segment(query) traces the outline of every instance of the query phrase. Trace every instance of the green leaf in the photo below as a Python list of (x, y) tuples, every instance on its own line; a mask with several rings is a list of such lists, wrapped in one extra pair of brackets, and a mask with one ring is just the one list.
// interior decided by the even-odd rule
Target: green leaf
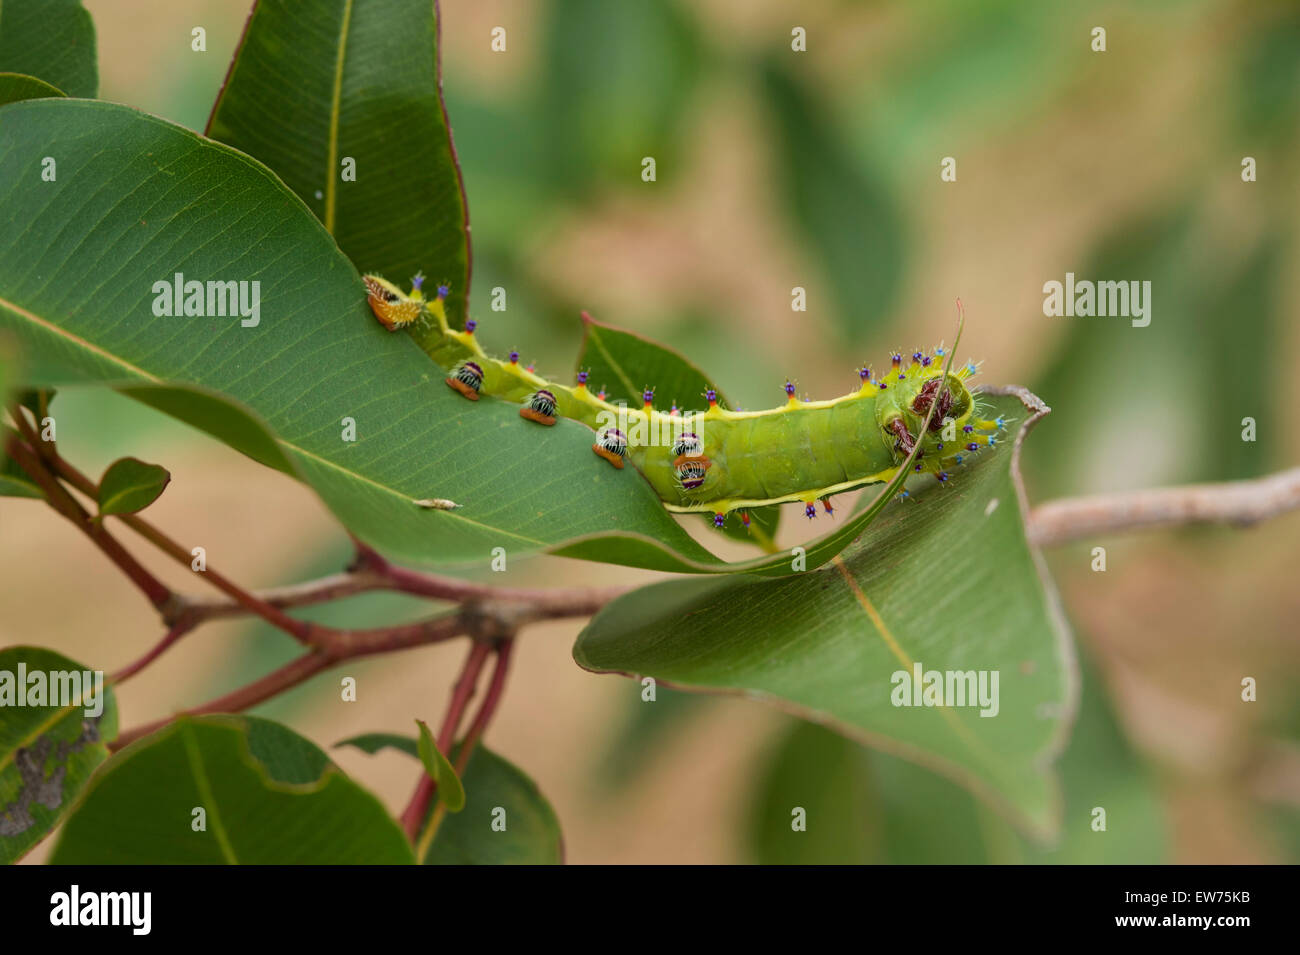
[[(21, 858), (57, 825), (96, 768), (108, 758), (107, 743), (117, 736), (118, 716), (114, 692), (101, 683), (96, 693), (93, 676), (86, 682), (90, 670), (52, 651), (27, 645), (0, 649), (0, 787), (0, 863), (9, 864)], [(41, 704), (32, 704), (36, 686), (30, 678), (42, 673)], [(19, 697), (19, 676), (25, 677), (23, 696)], [(57, 687), (50, 676), (57, 673)], [(61, 691), (57, 701), (52, 691)]]
[[(1220, 215), (1195, 194), (1186, 198), (1121, 223), (1101, 238), (1075, 281), (1142, 280), (1150, 282), (1150, 325), (1135, 328), (1129, 318), (1058, 317), (1047, 320), (1064, 324), (1055, 352), (1044, 362), (1037, 379), (1061, 413), (1026, 467), (1035, 494), (1055, 496), (1261, 476), (1291, 463), (1283, 443), (1266, 438), (1288, 429), (1286, 382), (1290, 381), (1285, 290), (1288, 236), (1270, 225), (1248, 240), (1234, 237)], [(1139, 416), (1116, 383), (1141, 381), (1145, 398)], [(1242, 441), (1243, 418), (1254, 418), (1260, 440)], [(1052, 278), (1064, 284), (1069, 266), (1064, 258)], [(1110, 464), (1121, 458), (1130, 462), (1120, 469)]]
[[(617, 403), (621, 400), (636, 408), (641, 407), (644, 388), (654, 388), (657, 408), (675, 404), (685, 412), (706, 410), (707, 404), (702, 396), (709, 387), (714, 387), (724, 407), (732, 407), (714, 381), (678, 352), (631, 332), (597, 322), (583, 313), (584, 335), (577, 366), (590, 372), (590, 380), (597, 388), (605, 390), (610, 401)], [(738, 520), (729, 521), (724, 531), (728, 536), (765, 547), (769, 546), (777, 531), (781, 510), (779, 504), (750, 510), (751, 525), (748, 529)], [(700, 515), (711, 527), (713, 515)]]
[[(744, 819), (746, 842), (751, 853), (760, 864), (791, 865), (867, 864), (878, 860), (877, 843), (889, 834), (884, 825), (875, 823), (877, 807), (870, 771), (871, 753), (864, 747), (817, 724), (797, 720), (766, 756), (754, 782), (752, 802)], [(965, 796), (964, 791), (945, 780), (940, 782)]]
[[(369, 314), (360, 278), (318, 223), (270, 172), (250, 158), (163, 121), (120, 106), (75, 100), (38, 100), (0, 107), (0, 219), (27, 223), (0, 251), (0, 326), (13, 329), (30, 362), (29, 384), (109, 383), (233, 444), (241, 451), (306, 480), (350, 531), (397, 562), (433, 566), (485, 563), (496, 546), (515, 556), (540, 551), (679, 572), (791, 574), (789, 554), (729, 564), (708, 553), (665, 511), (648, 483), (632, 470), (615, 471), (590, 453), (591, 430), (570, 420), (542, 430), (520, 420), (516, 405), (491, 399), (471, 405), (449, 390), (414, 341), (385, 332)], [(188, 281), (260, 282), (259, 316), (248, 328), (239, 317), (155, 316), (152, 311), (177, 273)], [(830, 560), (874, 515), (865, 511), (805, 548), (808, 567)], [(53, 141), (61, 141), (60, 174), (56, 183), (35, 182), (28, 163)], [(456, 511), (422, 510), (412, 502), (435, 496), (460, 503)], [(349, 420), (356, 426), (356, 440), (346, 440)]]
[(80, 0), (4, 0), (0, 7), (0, 70), (34, 76), (74, 97), (92, 98), (97, 95), (98, 82), (94, 24), (90, 14), (82, 6)]
[[(0, 444), (0, 496), (43, 499), (44, 495), (38, 485), (13, 461), (5, 454), (3, 444)], [(4, 428), (0, 430), (0, 442), (4, 442), (16, 434), (12, 429)]]
[(30, 99), (54, 97), (62, 97), (66, 95), (62, 91), (38, 78), (19, 73), (0, 72), (0, 105)]
[[(1084, 668), (1079, 718), (1060, 764), (1065, 800), (1063, 832), (1055, 844), (1044, 846), (1021, 837), (961, 787), (919, 766), (863, 747), (813, 724), (799, 723), (779, 742), (763, 771), (747, 821), (749, 843), (757, 861), (768, 864), (970, 864), (1025, 863), (1082, 864), (1163, 864), (1168, 862), (1167, 824), (1150, 772), (1123, 735), (1095, 668)], [(796, 805), (806, 809), (806, 829), (800, 833), (791, 828), (791, 811)], [(1094, 808), (1106, 810), (1106, 831), (1093, 830)]]
[[(464, 777), (466, 800), (464, 812), (444, 817), (424, 864), (559, 864), (563, 862), (563, 842), (558, 820), (553, 809), (529, 777), (512, 764), (480, 744), (470, 758)], [(413, 757), (418, 757), (416, 740), (395, 734), (369, 733), (343, 740), (335, 746), (352, 745), (372, 755), (385, 748), (395, 748)]]
[[(1050, 832), (1057, 825), (1059, 808), (1047, 763), (1059, 748), (1073, 711), (1072, 662), (1066, 631), (1038, 558), (1027, 542), (1014, 447), (1001, 442), (978, 466), (955, 471), (947, 485), (928, 480), (906, 501), (894, 502), (833, 565), (778, 581), (738, 575), (719, 580), (675, 580), (638, 590), (611, 603), (581, 632), (573, 653), (578, 663), (588, 670), (652, 676), (664, 684), (762, 698), (860, 739), (931, 765), (988, 797), (1037, 832)], [(979, 707), (901, 707), (892, 703), (895, 674), (910, 673), (916, 663), (928, 671), (987, 671), (999, 673), (999, 710), (994, 718), (981, 717)], [(984, 395), (985, 415), (1019, 419), (1031, 410), (1014, 443), (1048, 410), (1027, 393)]]
[[(377, 798), (337, 769), (317, 747), (281, 725), (252, 717), (209, 716), (181, 718), (116, 754), (96, 777), (66, 824), (50, 861), (61, 864), (410, 864), (414, 859), (403, 833)], [(205, 811), (206, 827), (196, 831), (198, 807)]]
[(632, 684), (621, 694), (623, 715), (613, 726), (594, 762), (593, 771), (596, 783), (608, 793), (626, 790), (654, 767), (659, 753), (677, 739), (708, 710), (714, 698), (705, 694), (678, 692), (662, 686), (656, 686), (654, 700), (643, 699), (643, 687)]
[(464, 788), (452, 765), (438, 748), (426, 723), (416, 720), (419, 729), (418, 748), (418, 755), (428, 775), (437, 785), (437, 800), (453, 813), (459, 812), (464, 808), (466, 796)]
[(560, 0), (549, 5), (542, 54), (547, 62), (538, 110), (543, 118), (553, 178), (573, 192), (606, 185), (645, 189), (659, 188), (641, 181), (642, 157), (655, 157), (658, 182), (678, 179), (679, 145), (703, 63), (703, 52), (693, 19), (676, 0), (649, 3), (610, 3), (603, 0)]
[[(231, 149), (122, 106), (71, 100), (40, 100), (0, 108), (0, 217), (26, 226), (0, 243), (0, 326), (14, 330), (27, 356), (30, 383), (107, 382), (219, 437), (265, 463), (297, 474), (313, 486), (348, 529), (396, 561), (434, 565), (486, 562), (497, 545), (518, 556), (583, 536), (636, 535), (612, 556), (624, 561), (689, 559), (722, 566), (667, 515), (647, 483), (633, 472), (615, 472), (590, 453), (591, 431), (571, 421), (549, 429), (530, 428), (510, 403), (489, 400), (471, 406), (444, 386), (441, 374), (411, 340), (383, 332), (368, 311), (360, 278), (323, 229), (266, 169)], [(239, 317), (155, 317), (153, 283), (171, 281), (177, 272), (190, 280), (260, 281), (260, 317), (256, 327), (244, 327)], [(43, 184), (30, 175), (30, 160), (61, 141), (58, 182)], [(451, 498), (463, 506), (455, 512), (421, 510), (412, 501), (431, 497)], [(345, 417), (356, 421), (357, 441), (344, 440)], [(574, 547), (601, 557), (599, 540)]]
[(431, 865), (540, 865), (561, 864), (564, 860), (563, 842), (558, 820), (552, 808), (531, 779), (515, 766), (480, 745), (472, 754), (465, 773), (466, 801), (464, 811), (444, 818), (423, 863)]
[(153, 503), (161, 494), (171, 480), (171, 475), (164, 467), (144, 462), (132, 457), (126, 457), (114, 461), (105, 471), (99, 483), (98, 492), (99, 515), (136, 513)]
[[(36, 498), (43, 498), (43, 494), (30, 477), (9, 458), (5, 451), (5, 446), (11, 438), (17, 436), (13, 429), (6, 427), (0, 427), (0, 496)], [(0, 340), (0, 404), (7, 404), (9, 397), (9, 384), (14, 378), (15, 367), (11, 352), (5, 340)]]
[[(469, 251), (465, 201), (440, 92), (438, 29), (434, 4), (426, 0), (332, 0), (309, 8), (293, 0), (260, 0), (255, 8), (208, 126), (208, 135), (254, 156), (276, 172), (321, 220), (359, 270), (380, 273), (403, 286), (417, 271), (451, 287), (446, 306), (449, 317), (465, 316), (469, 282)], [(341, 174), (344, 159), (355, 160), (355, 181), (343, 181)]]
[(383, 733), (368, 733), (345, 739), (334, 744), (335, 748), (346, 746), (356, 747), (369, 755), (373, 755), (386, 748), (396, 749), (414, 758), (420, 759), (418, 743), (416, 739), (395, 734)]
[[(880, 330), (894, 310), (906, 268), (904, 222), (890, 186), (873, 174), (866, 162), (854, 155), (820, 105), (799, 80), (775, 60), (767, 60), (760, 71), (763, 93), (772, 117), (781, 178), (788, 211), (815, 257), (825, 268), (839, 331), (851, 341)], [(808, 307), (814, 312), (832, 305), (817, 302), (817, 285), (811, 281), (803, 281), (812, 296)]]

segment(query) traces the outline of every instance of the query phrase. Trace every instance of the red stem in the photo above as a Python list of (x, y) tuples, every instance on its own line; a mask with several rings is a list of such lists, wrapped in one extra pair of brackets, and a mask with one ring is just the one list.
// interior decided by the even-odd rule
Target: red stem
[(113, 536), (82, 507), (44, 466), (38, 453), (24, 442), (11, 437), (6, 443), (6, 452), (40, 487), (51, 506), (75, 525), (144, 593), (154, 607), (163, 610), (168, 607), (174, 596), (171, 590), (133, 558)]
[(120, 684), (144, 668), (156, 659), (166, 650), (193, 628), (194, 624), (188, 620), (175, 623), (160, 641), (140, 658), (109, 677), (109, 683), (116, 685)]
[[(414, 624), (364, 631), (336, 631), (321, 629), (322, 645), (256, 681), (192, 709), (182, 711), (186, 715), (240, 712), (296, 685), (316, 674), (350, 658), (444, 641), (465, 632), (470, 622), (461, 614), (449, 614)], [(170, 722), (175, 717), (167, 717), (121, 733), (109, 748), (116, 750)]]
[[(328, 668), (335, 662), (325, 655), (316, 651), (310, 651), (257, 681), (185, 712), (189, 715), (238, 712), (262, 702)], [(174, 717), (167, 717), (123, 732), (110, 744), (110, 748), (116, 751), (170, 723)]]
[[(445, 755), (449, 753), (456, 732), (475, 690), (478, 679), (488, 655), (492, 650), (492, 644), (486, 641), (478, 640), (473, 643), (453, 689), (453, 693), (436, 741), (439, 749)], [(401, 816), (400, 821), (410, 841), (415, 845), (437, 785), (427, 773), (422, 771), (411, 799)]]
[(485, 697), (473, 721), (461, 742), (455, 765), (456, 773), (463, 776), (473, 750), (494, 714), (502, 698), (514, 642), (513, 637), (507, 637), (498, 642), (494, 668)]

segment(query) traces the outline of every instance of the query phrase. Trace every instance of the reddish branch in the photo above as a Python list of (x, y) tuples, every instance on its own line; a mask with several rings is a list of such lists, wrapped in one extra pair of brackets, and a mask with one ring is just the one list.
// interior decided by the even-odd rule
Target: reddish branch
[(457, 774), (464, 773), (473, 750), (496, 711), (502, 697), (514, 642), (512, 636), (501, 640), (497, 646), (496, 661), (486, 694), (478, 712), (462, 740), (455, 764)]
[[(487, 641), (474, 641), (461, 671), (453, 687), (452, 696), (436, 740), (439, 751), (445, 755), (449, 753), (465, 711), (474, 694), (481, 671), (493, 647)], [(427, 773), (422, 771), (411, 799), (400, 818), (401, 823), (412, 844), (416, 842), (431, 801), (436, 790), (436, 783)]]
[(6, 442), (6, 452), (13, 461), (28, 474), (41, 489), (50, 505), (91, 539), (95, 544), (145, 595), (154, 607), (166, 613), (172, 601), (173, 595), (170, 589), (136, 561), (104, 527), (102, 523), (95, 520), (42, 465), (41, 460), (33, 448), (11, 436)]
[(1030, 534), (1042, 546), (1052, 546), (1110, 533), (1197, 523), (1219, 523), (1237, 526), (1247, 526), (1300, 507), (1300, 468), (1294, 468), (1259, 479), (1122, 492), (1046, 502), (1032, 510)]
[[(502, 697), (514, 642), (513, 633), (502, 637), (495, 642), (496, 661), (484, 700), (461, 741), (453, 769), (459, 775), (463, 775), (476, 745), (497, 709)], [(445, 813), (445, 806), (439, 803), (429, 815), (429, 806), (437, 791), (437, 784), (423, 772), (411, 800), (401, 818), (405, 830), (421, 857), (436, 832)], [(472, 651), (456, 684), (447, 714), (437, 740), (440, 751), (447, 755), (452, 750), (456, 729), (471, 698), (485, 659), (485, 654), (478, 651), (488, 645), (479, 641)], [(429, 819), (421, 835), (421, 823), (427, 815)]]
[[(95, 501), (98, 495), (97, 484), (61, 457), (50, 443), (41, 442), (20, 408), (10, 409), (19, 434), (6, 441), (6, 451), (41, 490), (52, 507), (82, 530), (157, 607), (169, 628), (163, 638), (145, 654), (113, 675), (111, 681), (118, 684), (146, 668), (183, 637), (206, 620), (253, 613), (304, 643), (310, 651), (255, 682), (186, 711), (190, 714), (238, 712), (256, 705), (346, 660), (444, 641), (464, 634), (475, 638), (471, 657), (476, 669), (457, 684), (463, 695), (457, 712), (449, 713), (438, 743), (447, 753), (487, 654), (497, 646), (497, 664), (485, 703), (473, 722), (468, 738), (471, 749), (499, 700), (509, 654), (510, 636), (522, 625), (538, 620), (591, 615), (623, 591), (619, 588), (532, 589), (491, 587), (396, 567), (359, 541), (355, 563), (347, 572), (301, 584), (259, 592), (248, 591), (209, 567), (201, 576), (232, 599), (212, 602), (175, 593), (135, 560), (70, 492), (69, 486)], [(412, 623), (366, 629), (341, 629), (295, 620), (284, 611), (376, 590), (396, 591), (455, 604), (454, 610)], [(114, 516), (187, 568), (192, 554), (138, 515)], [(170, 717), (123, 732), (111, 746), (116, 750), (166, 724)]]

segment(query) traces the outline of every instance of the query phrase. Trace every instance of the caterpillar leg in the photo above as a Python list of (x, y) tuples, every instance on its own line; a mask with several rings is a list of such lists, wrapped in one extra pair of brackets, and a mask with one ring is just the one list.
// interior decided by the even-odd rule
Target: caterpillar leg
[(622, 469), (627, 452), (627, 440), (621, 431), (615, 428), (606, 428), (597, 433), (597, 439), (592, 448), (597, 455), (608, 461), (618, 469)]

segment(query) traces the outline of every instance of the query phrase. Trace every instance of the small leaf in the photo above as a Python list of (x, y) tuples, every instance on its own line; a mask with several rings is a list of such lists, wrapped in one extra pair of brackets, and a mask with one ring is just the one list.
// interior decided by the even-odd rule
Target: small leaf
[[(108, 758), (107, 743), (117, 736), (117, 709), (114, 693), (100, 682), (96, 693), (93, 672), (51, 650), (19, 645), (0, 651), (0, 786), (0, 863), (8, 864), (18, 860), (47, 835), (67, 811), (96, 768)], [(33, 704), (34, 674), (42, 675), (41, 704)], [(85, 675), (92, 673), (89, 694)], [(61, 698), (52, 699), (57, 688)]]
[[(532, 780), (520, 769), (480, 744), (470, 758), (465, 772), (466, 806), (464, 812), (444, 818), (424, 859), (424, 864), (559, 864), (563, 862), (563, 840), (558, 819), (549, 803)], [(369, 733), (341, 741), (336, 746), (352, 745), (371, 755), (385, 748), (397, 749), (413, 757), (418, 757), (418, 741), (397, 734)]]
[(418, 749), (419, 757), (428, 775), (437, 785), (437, 799), (452, 813), (460, 812), (464, 807), (466, 799), (464, 787), (454, 768), (438, 748), (426, 723), (416, 719), (419, 730)]
[(172, 478), (170, 473), (159, 465), (149, 464), (132, 457), (126, 457), (113, 462), (104, 473), (99, 484), (98, 493), (99, 512), (101, 516), (113, 514), (131, 514), (143, 510), (159, 497)]
[(62, 91), (39, 78), (20, 73), (0, 72), (0, 105), (30, 99), (66, 96)]
[(183, 717), (113, 755), (67, 821), (50, 861), (62, 864), (411, 864), (414, 856), (400, 828), (375, 796), (342, 773), (316, 746), (280, 724), (251, 716)]
[[(584, 335), (577, 368), (587, 370), (596, 387), (605, 390), (608, 400), (616, 404), (623, 401), (633, 408), (641, 408), (645, 388), (654, 389), (656, 409), (663, 411), (675, 405), (685, 413), (707, 409), (704, 392), (712, 386), (724, 407), (732, 407), (717, 383), (677, 351), (634, 333), (595, 321), (583, 313)], [(728, 536), (769, 549), (778, 527), (781, 510), (779, 504), (749, 510), (750, 524), (747, 528), (738, 517), (733, 517), (723, 528)], [(713, 515), (705, 514), (700, 517), (712, 527)]]
[(428, 852), (421, 861), (427, 865), (500, 864), (525, 865), (555, 865), (564, 862), (563, 842), (559, 822), (552, 807), (540, 792), (535, 782), (517, 767), (480, 745), (474, 751), (466, 768), (468, 798), (463, 812), (444, 819)]
[(394, 748), (415, 758), (420, 758), (417, 740), (402, 736), (398, 734), (380, 733), (368, 733), (345, 739), (334, 744), (335, 748), (346, 746), (352, 746), (361, 750), (369, 755), (373, 755), (385, 748)]
[[(38, 499), (44, 496), (39, 488), (22, 469), (17, 466), (6, 454), (5, 447), (10, 439), (17, 437), (16, 431), (4, 426), (0, 431), (0, 496), (34, 498)], [(8, 387), (13, 378), (14, 364), (6, 344), (6, 340), (0, 339), (0, 406), (8, 401)]]
[[(39, 487), (4, 451), (3, 443), (0, 443), (0, 496), (41, 499), (45, 496)], [(4, 428), (0, 433), (0, 442), (5, 442), (16, 434), (12, 429)]]

